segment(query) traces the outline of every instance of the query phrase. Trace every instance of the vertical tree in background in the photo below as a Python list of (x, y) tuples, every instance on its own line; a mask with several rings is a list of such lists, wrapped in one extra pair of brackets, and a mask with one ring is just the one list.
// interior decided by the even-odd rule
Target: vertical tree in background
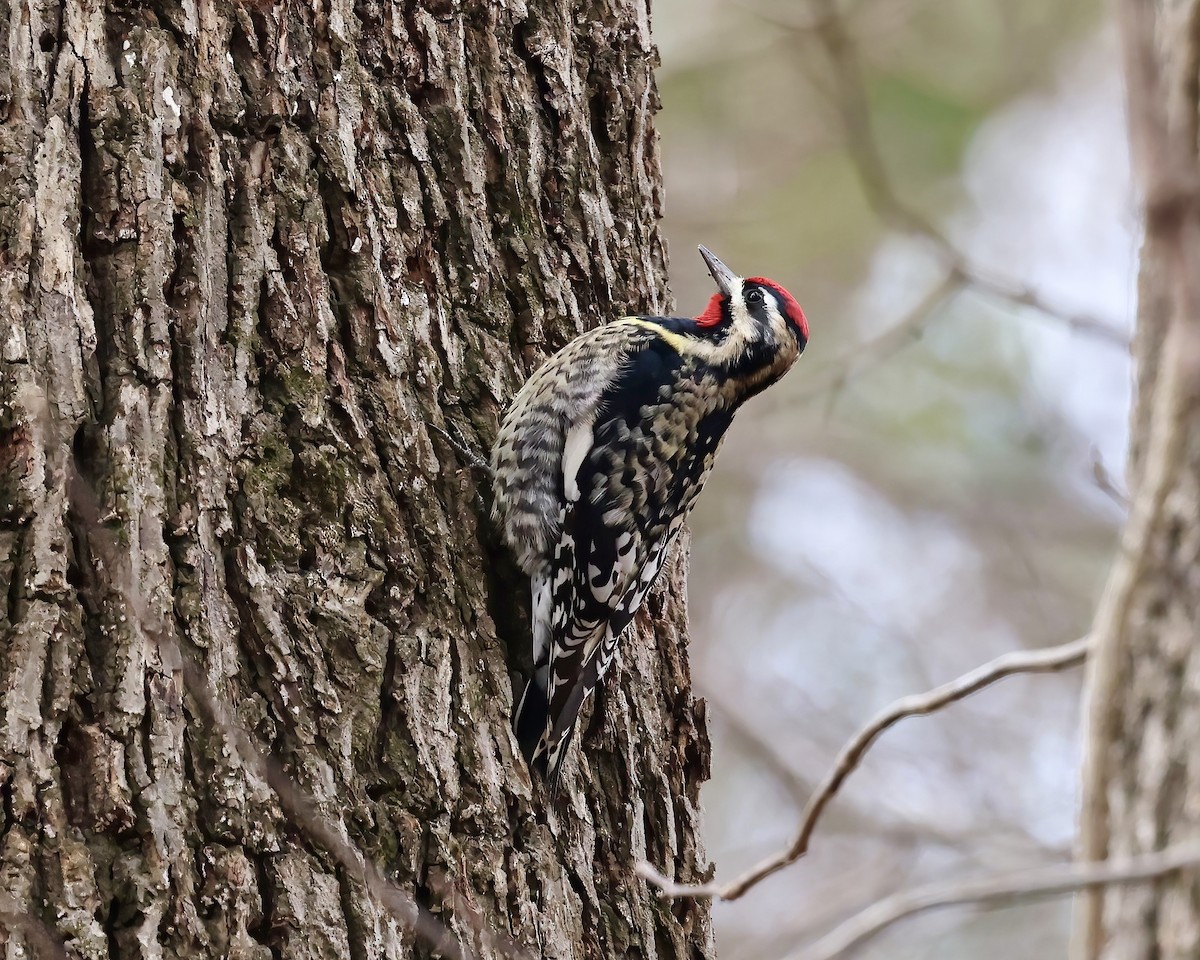
[(525, 593), (487, 525), (482, 479), (433, 427), (449, 429), (482, 453), (505, 405), (534, 364), (577, 332), (615, 313), (666, 309), (649, 13), (641, 0), (272, 4), (227, 2), (124, 4), (0, 0), (0, 582), (0, 939), (9, 952), (40, 928), (83, 957), (411, 957), (415, 937), (336, 859), (198, 703), (187, 663), (246, 735), (335, 827), (469, 945), (490, 957), (500, 948), (479, 930), (507, 933), (545, 957), (698, 957), (712, 953), (705, 905), (657, 900), (630, 868), (642, 856), (695, 880), (706, 866), (695, 835), (707, 746), (686, 669), (680, 563), (630, 635), (601, 720), (582, 736), (587, 764), (568, 763), (561, 817), (549, 818), (536, 802), (509, 730), (512, 665), (529, 656)]
[[(1088, 748), (1081, 829), (1085, 859), (1120, 858), (1194, 840), (1200, 832), (1200, 307), (1200, 158), (1197, 146), (1197, 119), (1200, 115), (1200, 2), (1156, 5), (1145, 0), (1125, 0), (1120, 6), (1133, 154), (1145, 211), (1136, 342), (1137, 382), (1130, 469), (1130, 516), (1094, 627), (1094, 653), (1089, 671)], [(1075, 947), (1078, 960), (1145, 958), (1182, 960), (1200, 955), (1200, 882), (1194, 869), (1145, 884), (1085, 895), (1079, 908)]]

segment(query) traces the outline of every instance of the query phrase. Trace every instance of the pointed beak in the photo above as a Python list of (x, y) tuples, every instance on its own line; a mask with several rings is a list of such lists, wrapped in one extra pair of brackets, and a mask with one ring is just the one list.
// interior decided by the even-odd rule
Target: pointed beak
[(736, 284), (740, 282), (740, 278), (709, 250), (701, 244), (698, 249), (719, 289), (726, 296), (731, 296)]

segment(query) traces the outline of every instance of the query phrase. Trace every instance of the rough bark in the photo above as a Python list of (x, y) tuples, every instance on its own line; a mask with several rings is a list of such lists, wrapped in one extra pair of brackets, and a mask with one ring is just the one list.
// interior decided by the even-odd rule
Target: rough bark
[[(1189, 0), (1168, 4), (1126, 0), (1120, 7), (1128, 86), (1131, 139), (1146, 211), (1135, 350), (1137, 380), (1129, 477), (1132, 510), (1094, 625), (1094, 653), (1089, 671), (1082, 852), (1085, 859), (1123, 858), (1200, 838), (1200, 543), (1200, 191), (1200, 152), (1196, 126), (1200, 113), (1200, 2)], [(1200, 956), (1200, 873), (1188, 870), (1151, 883), (1118, 887), (1081, 897), (1074, 946), (1075, 958), (1183, 960)]]
[[(528, 659), (525, 593), (486, 519), (484, 481), (429, 424), (452, 428), (483, 453), (507, 401), (535, 364), (576, 332), (615, 313), (666, 308), (649, 13), (643, 0), (286, 4), (193, 2), (128, 5), (0, 0), (0, 709), (0, 906), (38, 922), (79, 957), (404, 957), (427, 952), (281, 805), (268, 784), (198, 709), (172, 650), (195, 664), (243, 729), (353, 842), (470, 945), (485, 926), (550, 957), (687, 957), (712, 955), (706, 907), (658, 900), (631, 871), (640, 856), (697, 880), (708, 868), (696, 838), (699, 782), (708, 774), (703, 714), (689, 693), (681, 559), (640, 620), (600, 713), (569, 766), (559, 815), (540, 807), (509, 730), (513, 667)], [(17, 958), (32, 933), (0, 927), (2, 955)]]

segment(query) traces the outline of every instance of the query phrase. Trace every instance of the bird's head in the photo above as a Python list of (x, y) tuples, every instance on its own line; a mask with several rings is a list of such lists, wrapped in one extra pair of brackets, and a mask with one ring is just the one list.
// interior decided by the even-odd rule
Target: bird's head
[(772, 344), (782, 346), (793, 338), (798, 352), (803, 351), (808, 339), (808, 324), (803, 311), (793, 296), (780, 283), (761, 277), (741, 278), (704, 246), (700, 246), (699, 251), (718, 287), (718, 292), (712, 296), (705, 310), (695, 318), (698, 334), (740, 341), (745, 344)]

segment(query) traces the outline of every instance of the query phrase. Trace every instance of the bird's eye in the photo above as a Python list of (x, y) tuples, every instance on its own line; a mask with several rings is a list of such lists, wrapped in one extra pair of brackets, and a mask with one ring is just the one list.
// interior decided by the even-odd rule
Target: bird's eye
[(745, 298), (747, 303), (757, 305), (763, 303), (764, 299), (764, 294), (760, 289), (752, 288), (746, 293)]

